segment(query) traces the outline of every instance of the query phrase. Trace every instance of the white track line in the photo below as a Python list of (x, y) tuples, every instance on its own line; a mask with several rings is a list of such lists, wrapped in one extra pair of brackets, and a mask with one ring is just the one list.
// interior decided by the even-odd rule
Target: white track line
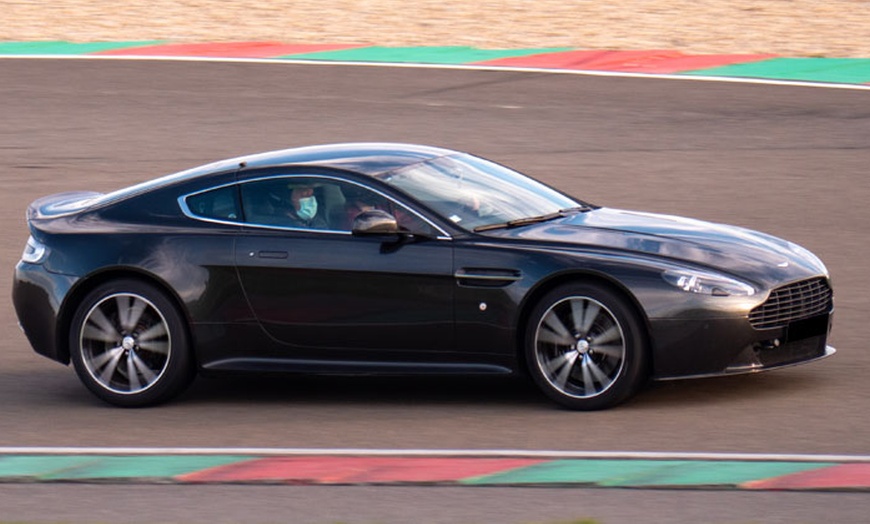
[(265, 59), (247, 58), (151, 56), (72, 55), (0, 55), (0, 59), (110, 60), (150, 61), (203, 62), (234, 63), (308, 65), (319, 66), (342, 66), (456, 70), (540, 73), (567, 75), (628, 78), (677, 80), (703, 82), (711, 82), (800, 87), (849, 90), (870, 91), (870, 84), (852, 84), (752, 78), (708, 76), (581, 70), (491, 66), (452, 64), (400, 63), (380, 62), (326, 61), (269, 58)]
[(333, 448), (216, 448), (136, 447), (0, 447), (0, 455), (200, 455), (306, 456), (371, 456), (394, 457), (445, 457), (587, 459), (666, 460), (804, 462), (870, 463), (870, 455), (814, 454), (718, 453), (684, 452), (591, 451), (535, 450), (503, 449), (391, 449)]

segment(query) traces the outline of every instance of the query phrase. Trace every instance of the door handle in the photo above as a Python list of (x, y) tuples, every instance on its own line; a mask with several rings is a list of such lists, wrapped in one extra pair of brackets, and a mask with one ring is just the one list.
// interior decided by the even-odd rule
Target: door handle
[(286, 251), (260, 251), (256, 254), (259, 258), (274, 259), (287, 259), (290, 254)]

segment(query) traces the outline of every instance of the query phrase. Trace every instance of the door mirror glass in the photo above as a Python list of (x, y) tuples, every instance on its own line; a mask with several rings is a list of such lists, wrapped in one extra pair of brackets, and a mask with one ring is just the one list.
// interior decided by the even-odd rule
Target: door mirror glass
[(396, 218), (392, 215), (384, 211), (376, 209), (372, 209), (361, 213), (354, 218), (352, 225), (352, 233), (355, 235), (384, 235), (399, 234), (399, 229)]

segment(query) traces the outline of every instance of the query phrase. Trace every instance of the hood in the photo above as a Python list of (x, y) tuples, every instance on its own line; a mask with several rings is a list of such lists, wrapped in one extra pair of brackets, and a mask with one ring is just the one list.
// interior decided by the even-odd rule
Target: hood
[(567, 244), (571, 246), (640, 253), (701, 266), (743, 278), (767, 287), (775, 286), (785, 282), (827, 274), (827, 270), (817, 257), (805, 249), (790, 242), (769, 235), (738, 227), (667, 215), (601, 208), (570, 216), (563, 219), (510, 229), (488, 232), (499, 237)]

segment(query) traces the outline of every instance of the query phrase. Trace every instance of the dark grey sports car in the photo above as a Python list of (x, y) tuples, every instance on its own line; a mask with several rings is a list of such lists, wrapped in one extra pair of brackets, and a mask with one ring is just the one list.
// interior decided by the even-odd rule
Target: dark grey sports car
[(164, 402), (182, 391), (197, 372), (412, 373), (508, 374), (527, 371), (543, 392), (564, 406), (600, 410), (630, 397), (648, 378), (666, 379), (752, 372), (812, 361), (835, 353), (826, 343), (831, 324), (833, 296), (827, 269), (816, 256), (793, 243), (750, 230), (682, 218), (604, 208), (588, 204), (502, 166), (468, 154), (432, 147), (392, 144), (344, 144), (293, 149), (222, 161), (107, 194), (88, 192), (58, 194), (34, 201), (26, 213), (31, 236), (15, 272), (13, 299), (22, 328), (36, 352), (74, 368), (85, 385), (102, 400), (126, 407)]

